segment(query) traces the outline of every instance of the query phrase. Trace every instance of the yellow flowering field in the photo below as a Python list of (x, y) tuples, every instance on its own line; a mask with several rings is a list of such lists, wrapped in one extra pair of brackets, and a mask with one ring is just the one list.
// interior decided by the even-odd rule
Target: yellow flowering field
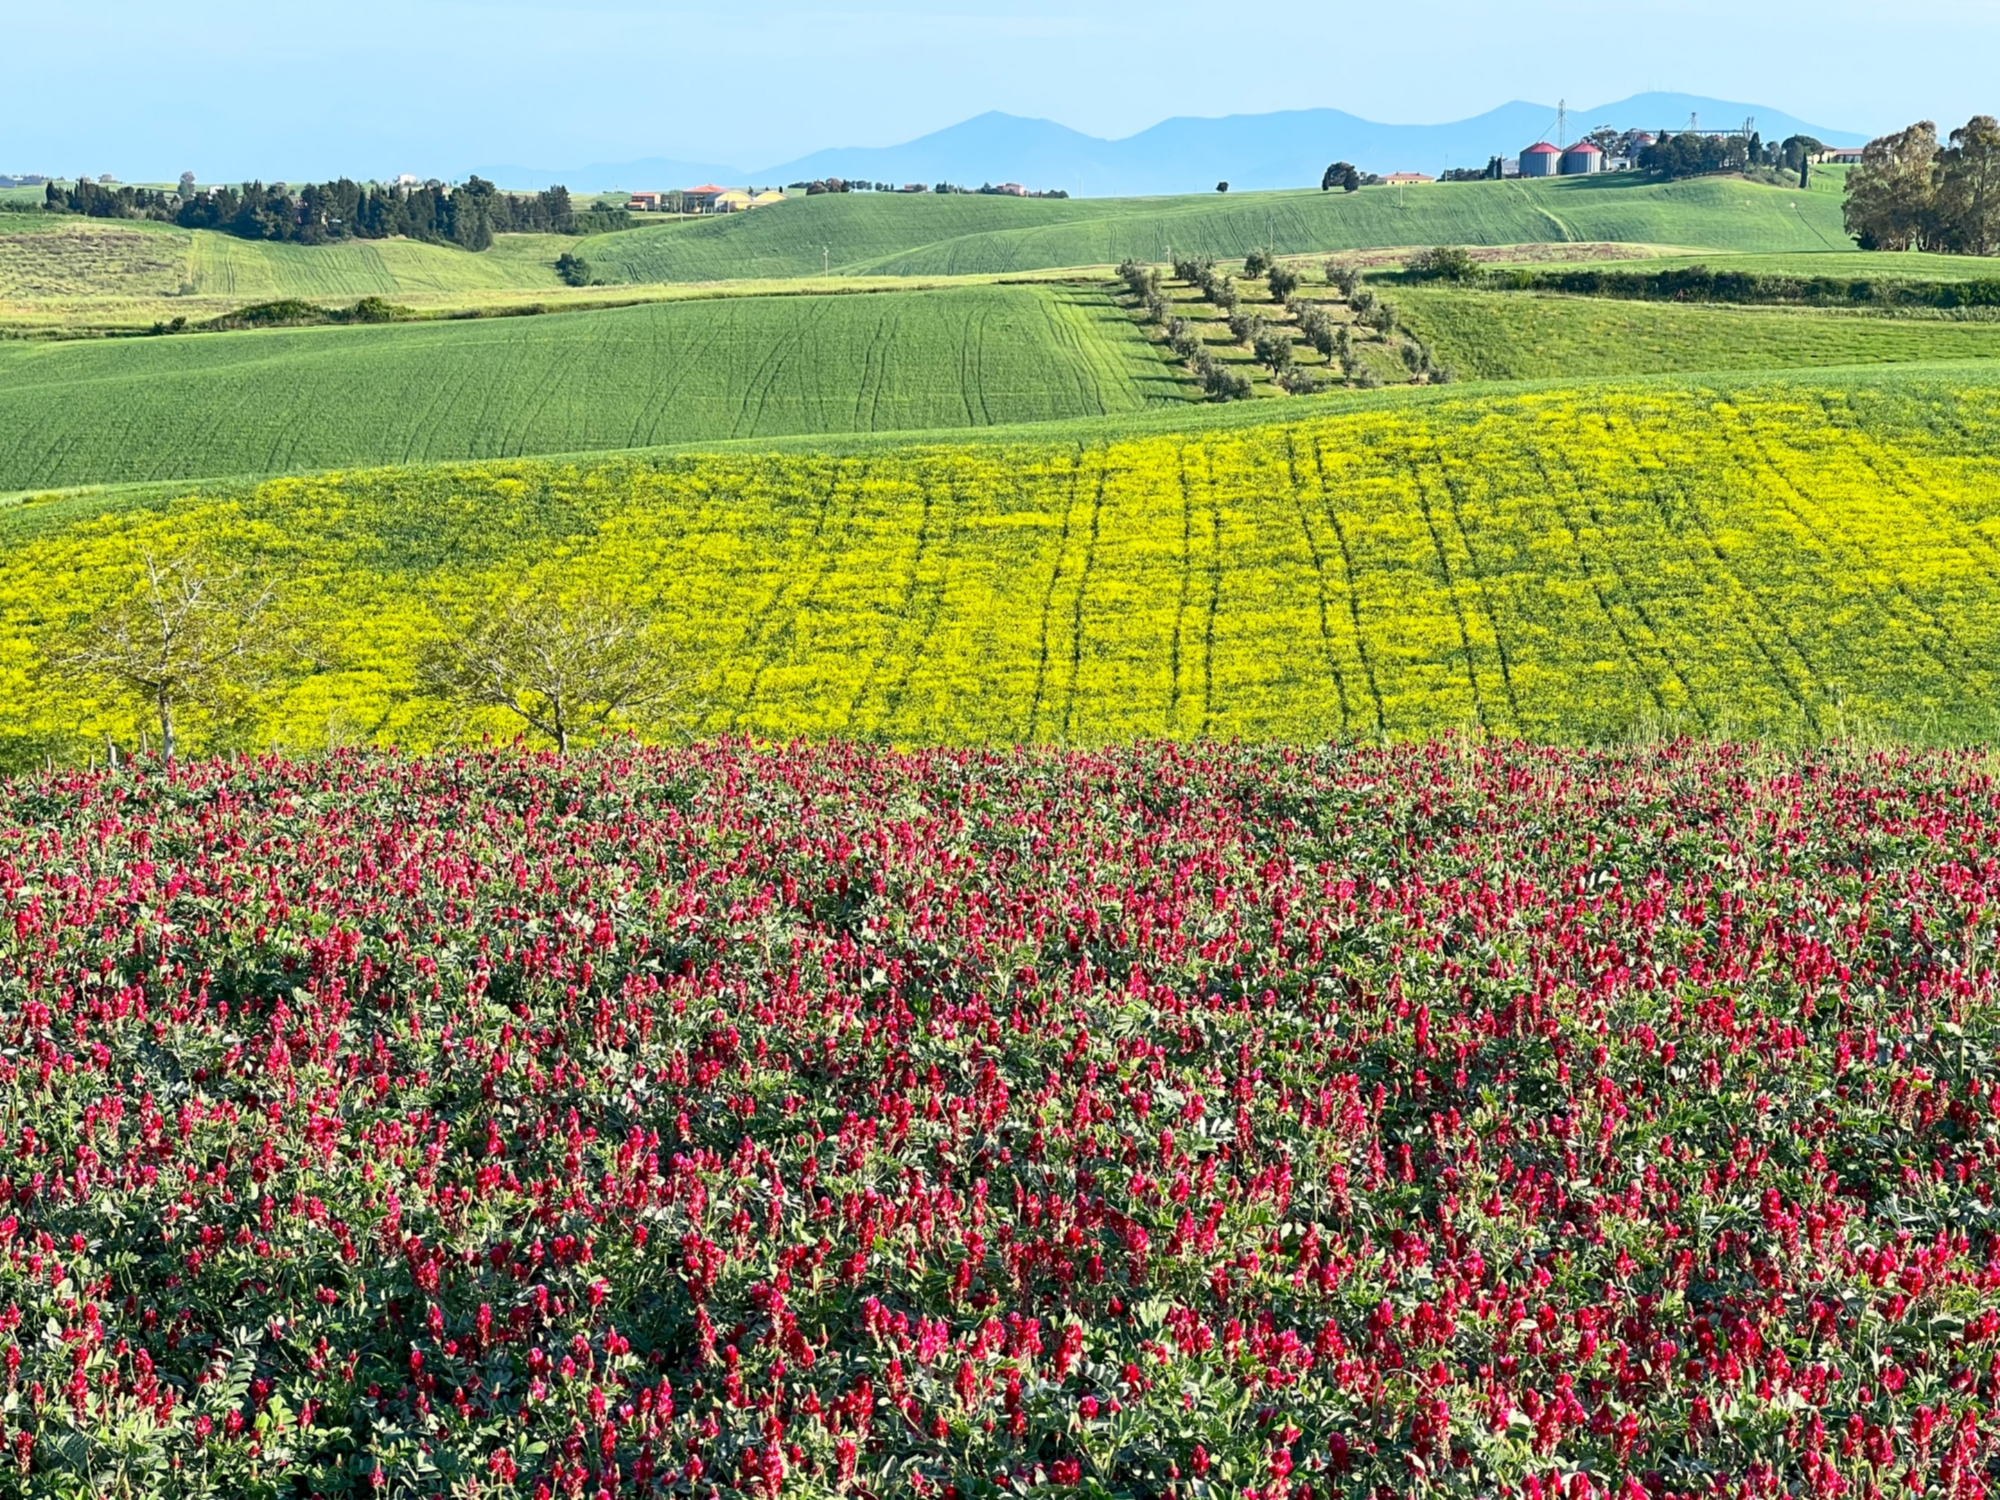
[(251, 718), (209, 741), (308, 748), (360, 740), (422, 745), (512, 729), (506, 720), (467, 718), (416, 690), (415, 653), (439, 606), (535, 576), (558, 588), (582, 579), (643, 602), (679, 634), (700, 672), (695, 727), (706, 734), (880, 738), (906, 742), (1115, 741), (1138, 737), (1403, 738), (1456, 728), (1571, 742), (1671, 731), (1822, 737), (1862, 731), (1952, 741), (1993, 735), (2000, 660), (2000, 390), (1937, 377), (1770, 381), (1725, 389), (1666, 384), (1590, 387), (1401, 404), (1126, 436), (860, 445), (848, 453), (687, 455), (568, 464), (522, 461), (335, 474), (139, 500), (69, 499), (7, 512), (0, 590), (0, 750), (13, 765), (138, 734), (129, 710), (91, 701), (41, 668), (52, 631), (126, 587), (139, 557), (195, 546), (271, 580), (317, 642), (310, 664), (265, 694)]

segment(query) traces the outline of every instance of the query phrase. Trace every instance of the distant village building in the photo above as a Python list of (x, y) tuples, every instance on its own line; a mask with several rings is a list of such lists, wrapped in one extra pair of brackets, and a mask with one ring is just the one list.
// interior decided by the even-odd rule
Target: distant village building
[(628, 211), (643, 212), (661, 212), (668, 194), (657, 191), (636, 191), (631, 194), (625, 206)]
[(997, 184), (996, 192), (1001, 194), (1022, 197), (1028, 196), (1028, 190), (1024, 185), (1012, 182)]
[(1520, 177), (1545, 177), (1557, 175), (1559, 160), (1562, 154), (1556, 146), (1546, 142), (1538, 142), (1522, 151), (1520, 155)]
[(1605, 154), (1595, 143), (1588, 140), (1580, 140), (1561, 151), (1558, 168), (1560, 175), (1582, 175), (1598, 173), (1604, 169)]
[(689, 212), (701, 213), (714, 211), (716, 201), (729, 189), (711, 183), (683, 190), (681, 195), (684, 209)]
[(1386, 175), (1383, 179), (1384, 184), (1398, 186), (1427, 184), (1436, 181), (1431, 176), (1415, 172), (1394, 172)]
[(1859, 148), (1829, 148), (1816, 154), (1813, 159), (1817, 164), (1836, 165), (1856, 165), (1863, 159), (1863, 151)]

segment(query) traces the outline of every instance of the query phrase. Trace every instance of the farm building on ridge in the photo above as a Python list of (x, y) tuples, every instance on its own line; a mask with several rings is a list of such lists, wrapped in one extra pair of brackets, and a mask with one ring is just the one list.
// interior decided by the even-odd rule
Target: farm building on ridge
[(1386, 175), (1382, 181), (1387, 185), (1417, 185), (1435, 182), (1433, 177), (1418, 172), (1394, 172)]
[(1547, 142), (1539, 142), (1521, 151), (1519, 160), (1521, 177), (1544, 177), (1556, 175), (1561, 154), (1557, 147)]

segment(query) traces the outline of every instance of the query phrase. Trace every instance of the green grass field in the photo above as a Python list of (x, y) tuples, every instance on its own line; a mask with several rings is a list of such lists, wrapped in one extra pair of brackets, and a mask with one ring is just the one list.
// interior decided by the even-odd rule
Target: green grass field
[(414, 684), (428, 596), (475, 597), (520, 578), (617, 588), (651, 604), (707, 674), (694, 700), (702, 731), (958, 742), (1124, 740), (1139, 736), (1410, 737), (1463, 726), (1548, 740), (1602, 740), (1662, 730), (1814, 737), (1859, 731), (1945, 741), (1991, 737), (2000, 723), (2000, 388), (1976, 367), (1915, 367), (1869, 373), (1553, 386), (1511, 393), (1378, 395), (1353, 409), (1266, 406), (1084, 421), (988, 438), (858, 439), (702, 455), (431, 467), (56, 501), (0, 513), (0, 741), (11, 764), (137, 733), (133, 711), (37, 673), (48, 632), (123, 586), (143, 552), (194, 546), (275, 579), (290, 617), (320, 630), (323, 656), (265, 697), (233, 742), (305, 747), (377, 737), (417, 745), (507, 726), (457, 717)]
[(1258, 244), (1286, 253), (1442, 243), (1509, 245), (1559, 241), (1631, 241), (1748, 252), (1847, 252), (1838, 199), (1718, 178), (1659, 185), (1620, 174), (1596, 178), (1365, 189), (1355, 194), (1299, 192), (1141, 199), (1023, 200), (978, 196), (822, 195), (748, 213), (592, 238), (584, 252), (604, 276), (635, 282), (817, 274), (826, 266), (854, 273), (1010, 273), (1034, 268), (1110, 264), (1127, 257), (1164, 262), (1173, 251), (1239, 257)]
[(1785, 368), (2000, 357), (2000, 322), (1784, 308), (1638, 302), (1513, 292), (1483, 292), (1430, 286), (1400, 287), (1386, 293), (1402, 313), (1406, 325), (1463, 379), (1599, 378), (1626, 374)]
[(1125, 411), (1184, 397), (1138, 328), (1103, 295), (1085, 288), (1024, 286), (899, 293), (750, 298), (491, 320), (78, 342), (0, 344), (0, 491), (115, 481), (279, 472), (389, 462), (478, 458), (787, 434), (981, 426)]

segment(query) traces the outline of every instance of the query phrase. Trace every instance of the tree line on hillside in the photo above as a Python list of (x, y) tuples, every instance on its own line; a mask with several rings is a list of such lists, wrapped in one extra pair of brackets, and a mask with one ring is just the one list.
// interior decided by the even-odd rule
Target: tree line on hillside
[(2000, 278), (1938, 279), (1828, 275), (1801, 276), (1696, 265), (1652, 271), (1595, 266), (1541, 267), (1519, 266), (1479, 267), (1471, 251), (1459, 246), (1439, 246), (1417, 252), (1404, 260), (1403, 278), (1413, 282), (1444, 281), (1474, 286), (1484, 290), (1546, 292), (1642, 301), (1780, 306), (1958, 309), (2000, 308)]
[(1976, 115), (1941, 144), (1933, 121), (1920, 121), (1902, 131), (1870, 141), (1848, 179), (1844, 217), (1846, 229), (1864, 250), (1921, 250), (1978, 255), (2000, 254), (2000, 121), (1989, 115)]
[(106, 185), (80, 178), (73, 187), (51, 182), (45, 190), (45, 208), (51, 212), (115, 219), (144, 219), (221, 232), (248, 239), (317, 244), (347, 239), (407, 238), (483, 251), (498, 233), (592, 234), (629, 227), (626, 211), (578, 208), (562, 185), (534, 194), (507, 193), (475, 175), (456, 187), (433, 181), (424, 184), (384, 186), (345, 179), (293, 188), (283, 183), (197, 189), (191, 175), (184, 175), (177, 191)]
[(842, 194), (859, 192), (900, 193), (933, 193), (941, 195), (979, 195), (1016, 196), (1041, 199), (1067, 199), (1070, 195), (1064, 189), (1055, 189), (1015, 192), (1012, 186), (998, 186), (987, 182), (975, 188), (944, 181), (931, 185), (919, 183), (906, 184), (899, 188), (886, 182), (868, 182), (829, 177), (787, 184), (787, 191), (802, 191), (810, 196), (832, 193)]

